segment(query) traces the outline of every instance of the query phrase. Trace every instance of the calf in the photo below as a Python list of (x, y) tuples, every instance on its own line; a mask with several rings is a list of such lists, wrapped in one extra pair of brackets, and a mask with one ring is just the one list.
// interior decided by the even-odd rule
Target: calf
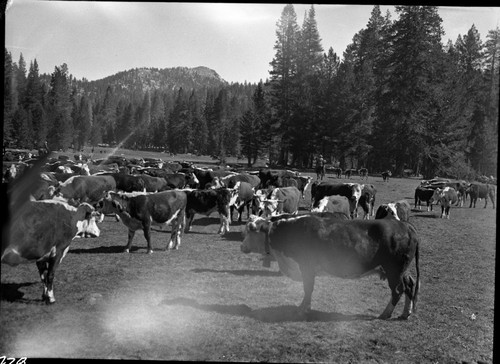
[(441, 205), (441, 218), (445, 217), (449, 220), (449, 212), (452, 204), (456, 204), (458, 201), (458, 197), (457, 193), (455, 189), (451, 187), (445, 187), (444, 189), (438, 188), (435, 189), (431, 200), (438, 201)]
[(220, 222), (220, 227), (218, 233), (222, 235), (229, 231), (230, 217), (230, 205), (234, 204), (238, 195), (238, 190), (223, 188), (204, 190), (196, 190), (186, 191), (187, 197), (186, 213), (187, 221), (186, 232), (190, 232), (191, 228), (192, 222), (196, 213), (208, 216), (215, 211), (219, 212)]
[(408, 222), (409, 220), (411, 209), (410, 204), (405, 200), (400, 200), (398, 201), (380, 205), (375, 215), (375, 219), (380, 219), (388, 217), (393, 218), (397, 220), (404, 221)]
[(471, 200), (469, 208), (474, 207), (475, 209), (477, 198), (485, 198), (485, 204), (484, 208), (487, 208), (488, 197), (490, 198), (494, 209), (495, 207), (495, 189), (493, 185), (474, 182), (466, 189), (470, 197)]
[(153, 253), (151, 241), (151, 224), (163, 224), (172, 226), (171, 237), (166, 249), (177, 249), (180, 245), (182, 232), (185, 222), (185, 212), (187, 200), (186, 192), (180, 191), (163, 191), (163, 192), (147, 194), (138, 194), (134, 196), (128, 196), (110, 192), (105, 198), (100, 200), (98, 204), (97, 211), (104, 213), (108, 213), (112, 212), (117, 214), (123, 223), (128, 229), (128, 241), (124, 251), (128, 253), (131, 248), (134, 235), (137, 230), (142, 229), (147, 243), (147, 254)]
[(43, 284), (42, 300), (49, 304), (55, 303), (55, 298), (53, 288), (53, 283), (56, 270), (68, 251), (72, 241), (77, 235), (90, 233), (95, 234), (97, 227), (92, 219), (94, 210), (89, 204), (83, 203), (76, 208), (62, 201), (54, 200), (45, 200), (41, 201), (27, 201), (12, 217), (7, 240), (2, 240), (1, 262), (14, 266), (23, 263), (35, 261)]
[[(387, 278), (391, 292), (391, 299), (379, 318), (384, 319), (390, 318), (402, 294), (407, 294), (403, 314), (399, 317), (406, 319), (415, 311), (420, 283), (419, 258), (419, 238), (413, 225), (393, 219), (367, 220), (342, 220), (335, 216), (319, 216), (313, 214), (294, 217), (264, 219), (259, 217), (254, 217), (247, 223), (241, 250), (244, 253), (256, 252), (264, 255), (271, 254), (277, 261), (281, 272), (294, 280), (303, 281), (304, 297), (299, 307), (302, 314), (310, 311), (312, 294), (316, 275), (321, 272), (341, 278), (357, 278), (376, 273), (382, 278)], [(417, 276), (416, 281), (406, 272), (413, 258), (415, 258)]]

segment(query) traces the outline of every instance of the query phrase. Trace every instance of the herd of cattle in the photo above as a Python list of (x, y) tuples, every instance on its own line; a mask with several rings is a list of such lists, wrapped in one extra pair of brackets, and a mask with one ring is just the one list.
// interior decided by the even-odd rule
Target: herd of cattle
[[(180, 248), (182, 234), (189, 233), (195, 214), (209, 215), (217, 211), (220, 222), (218, 234), (228, 233), (235, 211), (240, 222), (246, 207), (248, 217), (240, 250), (244, 253), (256, 252), (264, 255), (264, 265), (270, 267), (270, 260), (276, 260), (282, 273), (290, 278), (304, 282), (304, 298), (300, 306), (300, 313), (309, 312), (315, 276), (321, 272), (344, 278), (361, 277), (377, 273), (382, 280), (387, 278), (392, 298), (379, 318), (389, 318), (402, 295), (407, 295), (402, 318), (408, 318), (416, 306), (420, 283), (419, 262), (419, 239), (416, 229), (409, 221), (411, 209), (409, 201), (402, 200), (380, 205), (375, 213), (376, 188), (373, 184), (315, 180), (294, 171), (266, 169), (243, 172), (201, 168), (185, 163), (168, 163), (154, 159), (129, 159), (117, 157), (91, 162), (75, 156), (75, 161), (61, 158), (49, 160), (48, 156), (29, 162), (23, 172), (11, 166), (4, 175), (9, 183), (6, 195), (9, 199), (9, 219), (3, 230), (1, 261), (12, 265), (35, 260), (44, 288), (42, 298), (48, 303), (55, 302), (53, 287), (54, 272), (69, 249), (70, 242), (77, 237), (97, 237), (101, 234), (97, 224), (102, 222), (105, 215), (112, 215), (128, 228), (128, 241), (124, 251), (129, 253), (136, 230), (143, 230), (148, 253), (152, 253), (151, 225), (171, 225), (171, 234), (167, 250)], [(426, 202), (428, 211), (435, 201), (441, 205), (441, 217), (449, 218), (450, 205), (463, 206), (466, 198), (470, 198), (470, 207), (475, 207), (478, 198), (491, 199), (494, 209), (495, 189), (493, 185), (443, 179), (423, 181), (415, 190), (415, 209), (421, 209), (421, 202)], [(309, 211), (299, 214), (299, 206), (310, 184), (311, 198)], [(416, 281), (406, 270), (415, 257)], [(357, 219), (359, 206), (363, 212), (362, 219)], [(390, 175), (388, 170), (382, 177), (387, 182)]]

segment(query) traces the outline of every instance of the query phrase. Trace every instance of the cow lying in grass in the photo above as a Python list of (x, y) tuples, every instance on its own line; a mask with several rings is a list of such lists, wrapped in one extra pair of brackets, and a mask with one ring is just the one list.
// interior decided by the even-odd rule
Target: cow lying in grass
[[(252, 216), (246, 227), (244, 240), (241, 246), (242, 253), (254, 252), (264, 254), (272, 254), (277, 261), (281, 272), (292, 279), (303, 282), (305, 296), (299, 307), (301, 313), (307, 313), (311, 307), (311, 298), (314, 286), (315, 276), (320, 272), (343, 278), (360, 278), (367, 275), (378, 273), (381, 278), (387, 278), (392, 296), (386, 308), (378, 318), (389, 319), (402, 294), (406, 293), (406, 302), (401, 318), (407, 319), (416, 308), (420, 282), (419, 263), (419, 239), (413, 225), (393, 219), (369, 220), (353, 220), (339, 219), (338, 215), (323, 213), (297, 216), (288, 215), (265, 218)], [(415, 256), (417, 277), (416, 282), (406, 271)]]

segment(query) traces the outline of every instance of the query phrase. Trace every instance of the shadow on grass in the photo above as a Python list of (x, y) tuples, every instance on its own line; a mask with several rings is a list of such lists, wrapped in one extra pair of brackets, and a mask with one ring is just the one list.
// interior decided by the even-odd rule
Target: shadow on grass
[(27, 283), (0, 283), (0, 301), (17, 302), (26, 303), (37, 302), (41, 302), (41, 299), (37, 300), (33, 299), (23, 299), (24, 293), (18, 290), (22, 287), (31, 286), (39, 283), (37, 282), (29, 282)]
[(271, 277), (275, 277), (282, 276), (281, 272), (277, 271), (261, 270), (224, 270), (208, 269), (204, 269), (196, 268), (189, 271), (196, 273), (225, 273), (232, 274), (238, 276), (254, 276)]
[[(124, 253), (125, 249), (125, 245), (120, 245), (118, 246), (105, 246), (93, 248), (85, 249), (70, 249), (68, 253), (79, 254), (111, 254)], [(147, 249), (147, 247), (136, 247), (132, 246), (130, 250), (131, 254), (132, 253), (140, 249)]]
[(248, 306), (244, 304), (236, 305), (208, 304), (199, 304), (196, 300), (188, 298), (176, 298), (174, 299), (165, 299), (159, 304), (166, 305), (178, 305), (190, 307), (204, 311), (252, 318), (259, 321), (266, 322), (297, 322), (302, 321), (315, 322), (313, 321), (326, 322), (355, 321), (362, 320), (367, 321), (376, 319), (376, 317), (367, 315), (345, 315), (338, 313), (330, 313), (312, 310), (308, 314), (304, 314), (299, 311), (297, 306), (286, 305), (271, 307), (253, 310)]
[(439, 214), (429, 213), (425, 214), (416, 214), (411, 217), (418, 218), (439, 218)]
[(243, 236), (242, 232), (238, 231), (231, 231), (226, 233), (222, 236), (225, 240), (241, 242), (243, 241)]

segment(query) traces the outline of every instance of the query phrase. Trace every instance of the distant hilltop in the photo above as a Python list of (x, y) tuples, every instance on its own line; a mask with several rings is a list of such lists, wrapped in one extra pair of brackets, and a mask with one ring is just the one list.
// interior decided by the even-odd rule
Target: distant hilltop
[(167, 68), (163, 69), (153, 68), (137, 68), (117, 73), (99, 80), (91, 81), (87, 81), (87, 86), (84, 88), (97, 89), (110, 86), (116, 89), (120, 89), (130, 91), (146, 91), (158, 89), (159, 90), (173, 90), (181, 87), (187, 90), (209, 87), (227, 86), (228, 82), (221, 78), (215, 70), (202, 66), (192, 68), (184, 67)]

